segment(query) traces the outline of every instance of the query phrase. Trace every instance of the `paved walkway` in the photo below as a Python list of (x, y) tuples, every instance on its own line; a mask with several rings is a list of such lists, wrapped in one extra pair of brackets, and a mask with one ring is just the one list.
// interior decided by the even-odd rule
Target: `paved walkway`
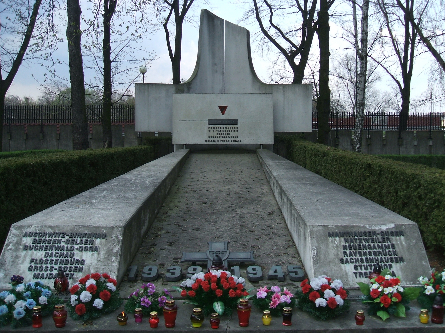
[[(224, 152), (192, 152), (146, 237), (132, 264), (139, 266), (139, 271), (148, 264), (156, 265), (161, 274), (165, 274), (167, 266), (180, 265), (185, 273), (191, 263), (179, 263), (183, 252), (207, 252), (209, 241), (230, 241), (229, 250), (233, 252), (253, 251), (256, 264), (262, 267), (264, 279), (261, 284), (277, 284), (294, 289), (295, 285), (287, 276), (285, 282), (267, 281), (267, 273), (272, 266), (281, 265), (285, 273), (288, 265), (301, 265), (301, 259), (288, 231), (286, 223), (277, 204), (261, 166), (255, 153), (231, 151)], [(130, 282), (125, 279), (121, 285), (121, 296), (127, 295), (142, 283), (139, 272), (137, 283)], [(161, 277), (155, 284), (170, 288), (180, 283), (167, 283)], [(245, 269), (251, 264), (240, 266), (241, 274), (247, 280)]]

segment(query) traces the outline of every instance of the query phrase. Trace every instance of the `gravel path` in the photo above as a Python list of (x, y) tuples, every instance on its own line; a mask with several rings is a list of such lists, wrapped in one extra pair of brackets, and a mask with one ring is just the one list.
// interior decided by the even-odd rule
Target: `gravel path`
[[(140, 268), (137, 282), (122, 281), (121, 288), (123, 295), (128, 294), (141, 284), (140, 271), (145, 265), (152, 264), (157, 266), (161, 276), (155, 284), (161, 284), (165, 289), (180, 284), (164, 281), (162, 276), (168, 266), (175, 265), (182, 266), (183, 274), (192, 263), (179, 263), (183, 252), (207, 252), (209, 241), (229, 241), (229, 250), (233, 252), (242, 251), (253, 251), (256, 264), (262, 267), (264, 279), (260, 284), (275, 284), (294, 288), (295, 284), (286, 277), (285, 282), (267, 281), (267, 274), (272, 265), (281, 265), (285, 273), (287, 265), (302, 265), (300, 257), (291, 237), (286, 224), (255, 153), (242, 151), (211, 152), (207, 151), (191, 154), (177, 179), (132, 263)], [(245, 270), (250, 265), (240, 265), (241, 276), (247, 277)]]

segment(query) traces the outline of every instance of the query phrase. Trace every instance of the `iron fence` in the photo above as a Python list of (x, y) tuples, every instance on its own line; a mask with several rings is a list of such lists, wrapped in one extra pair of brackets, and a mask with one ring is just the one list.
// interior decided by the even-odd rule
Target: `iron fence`
[[(445, 126), (445, 113), (413, 113), (408, 116), (407, 130), (443, 130)], [(399, 129), (399, 125), (400, 117), (398, 113), (366, 113), (364, 121), (364, 130), (386, 130), (393, 131)], [(330, 128), (333, 129), (344, 129), (353, 130), (355, 126), (356, 117), (354, 113), (348, 112), (331, 112), (329, 120)], [(317, 113), (314, 111), (312, 125), (313, 129), (318, 129)]]
[[(13, 105), (9, 106), (5, 106), (3, 120), (3, 125), (18, 125), (25, 124), (29, 125), (64, 124), (72, 124), (72, 111), (70, 106), (64, 105)], [(134, 123), (134, 105), (116, 104), (112, 106), (111, 115), (111, 120), (112, 124), (130, 124)], [(87, 105), (86, 108), (88, 123), (101, 123), (103, 109), (103, 105)]]

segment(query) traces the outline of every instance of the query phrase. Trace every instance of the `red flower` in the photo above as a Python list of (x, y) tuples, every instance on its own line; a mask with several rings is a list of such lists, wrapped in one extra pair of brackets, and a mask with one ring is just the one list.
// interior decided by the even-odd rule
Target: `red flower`
[(237, 285), (235, 281), (230, 281), (229, 284), (230, 288), (236, 288)]
[(325, 278), (328, 282), (329, 283), (330, 283), (332, 279), (329, 277), (325, 277)]
[(207, 284), (202, 284), (202, 288), (204, 292), (208, 292), (210, 290), (210, 286), (207, 282)]
[(234, 282), (234, 278), (231, 276), (227, 279), (230, 284), (233, 280)]
[(236, 292), (236, 297), (241, 297), (243, 293), (242, 292), (241, 290), (237, 289)]
[(81, 304), (77, 304), (75, 308), (75, 311), (77, 315), (81, 316), (86, 313), (86, 308), (84, 304), (82, 302)]
[(304, 293), (308, 293), (310, 291), (311, 287), (309, 284), (305, 284), (302, 288), (302, 292)]
[(392, 297), (397, 299), (397, 302), (400, 302), (402, 300), (402, 296), (398, 293), (394, 293), (392, 296)]
[(193, 290), (197, 290), (199, 288), (199, 284), (195, 282), (195, 283), (192, 284), (192, 288)]
[(108, 273), (103, 273), (102, 276), (104, 279), (108, 279), (111, 278), (110, 275), (106, 274)]
[(85, 284), (86, 282), (90, 277), (90, 275), (87, 275), (83, 277), (84, 278), (79, 279), (79, 283), (81, 284)]
[(222, 279), (226, 279), (227, 277), (227, 273), (223, 271), (222, 273), (221, 271), (220, 278)]
[(238, 283), (236, 287), (239, 291), (240, 290), (244, 289), (244, 286), (240, 283), (239, 284)]
[(230, 287), (229, 283), (226, 282), (222, 284), (224, 289), (229, 289)]
[(187, 292), (184, 288), (181, 292), (181, 297), (186, 297), (187, 296)]
[(99, 293), (100, 300), (101, 299), (106, 302), (107, 301), (110, 299), (111, 295), (109, 291), (105, 290), (104, 290)]
[(114, 287), (115, 286), (117, 285), (117, 281), (115, 279), (111, 278), (109, 278), (108, 281), (109, 283), (113, 283)]
[(392, 278), (394, 279), (390, 279), (390, 280), (394, 287), (395, 286), (397, 285), (400, 284), (400, 279), (396, 278)]
[(217, 283), (217, 277), (214, 275), (212, 275), (211, 280), (210, 278), (211, 283)]
[(436, 285), (435, 289), (438, 290), (440, 289), (440, 285)]
[(73, 294), (75, 294), (79, 289), (80, 288), (79, 285), (75, 284), (75, 286), (74, 284), (70, 290), (70, 293)]
[(327, 304), (331, 309), (333, 309), (337, 307), (337, 302), (334, 297), (332, 297), (328, 299)]
[(383, 282), (383, 286), (384, 288), (393, 287), (393, 285), (391, 281), (392, 280), (386, 280)]
[(380, 283), (384, 281), (385, 279), (383, 276), (379, 275), (379, 276), (375, 278), (375, 281), (380, 284)]
[(212, 290), (216, 290), (218, 288), (216, 284), (217, 283), (211, 283), (211, 288)]
[(229, 292), (229, 297), (236, 297), (236, 293), (232, 288)]
[(92, 275), (91, 273), (91, 278), (97, 281), (98, 280), (100, 279), (101, 275), (98, 273), (93, 273)]
[(249, 295), (248, 291), (244, 291), (243, 294), (243, 296), (248, 296)]
[(216, 289), (215, 293), (217, 297), (219, 297), (223, 295), (223, 291), (220, 289)]
[(95, 284), (91, 284), (85, 289), (92, 294), (95, 294), (97, 290), (97, 286)]
[(386, 295), (384, 295), (380, 298), (380, 302), (384, 305), (384, 307), (388, 308), (389, 307), (391, 303), (391, 299)]
[(200, 284), (204, 281), (203, 280), (198, 278), (198, 279), (195, 280), (195, 284), (196, 282), (198, 285), (202, 285)]
[(303, 287), (307, 284), (308, 280), (309, 279), (306, 279), (301, 282), (300, 287)]
[(212, 276), (213, 275), (209, 272), (210, 273), (206, 273), (204, 276), (205, 280), (210, 280)]
[(196, 295), (196, 294), (193, 290), (189, 290), (191, 291), (188, 291), (188, 295), (191, 297), (195, 297)]
[(322, 284), (320, 288), (321, 292), (323, 292), (328, 289), (331, 289), (331, 286), (327, 284)]
[(337, 290), (336, 295), (339, 295), (342, 299), (346, 299), (347, 298), (347, 294), (346, 290), (345, 290), (341, 287)]
[(316, 291), (312, 291), (309, 295), (309, 300), (312, 300), (310, 301), (315, 302), (316, 299), (320, 298), (320, 294)]
[(374, 299), (378, 297), (379, 297), (380, 293), (378, 289), (372, 289), (370, 293), (370, 296)]

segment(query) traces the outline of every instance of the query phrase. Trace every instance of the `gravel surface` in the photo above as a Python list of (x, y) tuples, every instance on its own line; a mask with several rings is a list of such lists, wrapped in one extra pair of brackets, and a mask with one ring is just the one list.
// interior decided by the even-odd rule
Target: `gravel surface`
[[(167, 267), (173, 265), (180, 265), (184, 274), (192, 263), (179, 263), (183, 252), (204, 252), (208, 250), (208, 241), (229, 241), (229, 250), (233, 252), (242, 251), (253, 251), (256, 264), (262, 267), (264, 280), (253, 284), (253, 288), (260, 284), (287, 286), (294, 289), (297, 283), (291, 282), (287, 276), (284, 282), (267, 281), (267, 273), (273, 265), (281, 265), (285, 273), (288, 265), (302, 265), (300, 257), (291, 237), (284, 219), (255, 152), (234, 151), (216, 152), (208, 151), (192, 153), (180, 173), (152, 226), (145, 238), (131, 265), (138, 265), (139, 271), (136, 283), (124, 280), (121, 285), (121, 295), (125, 297), (141, 284), (140, 270), (148, 264), (157, 265), (161, 277), (154, 283), (170, 290), (180, 282), (165, 282), (163, 276)], [(247, 278), (246, 268), (252, 264), (240, 265), (241, 276)], [(206, 266), (202, 265), (205, 271)]]

